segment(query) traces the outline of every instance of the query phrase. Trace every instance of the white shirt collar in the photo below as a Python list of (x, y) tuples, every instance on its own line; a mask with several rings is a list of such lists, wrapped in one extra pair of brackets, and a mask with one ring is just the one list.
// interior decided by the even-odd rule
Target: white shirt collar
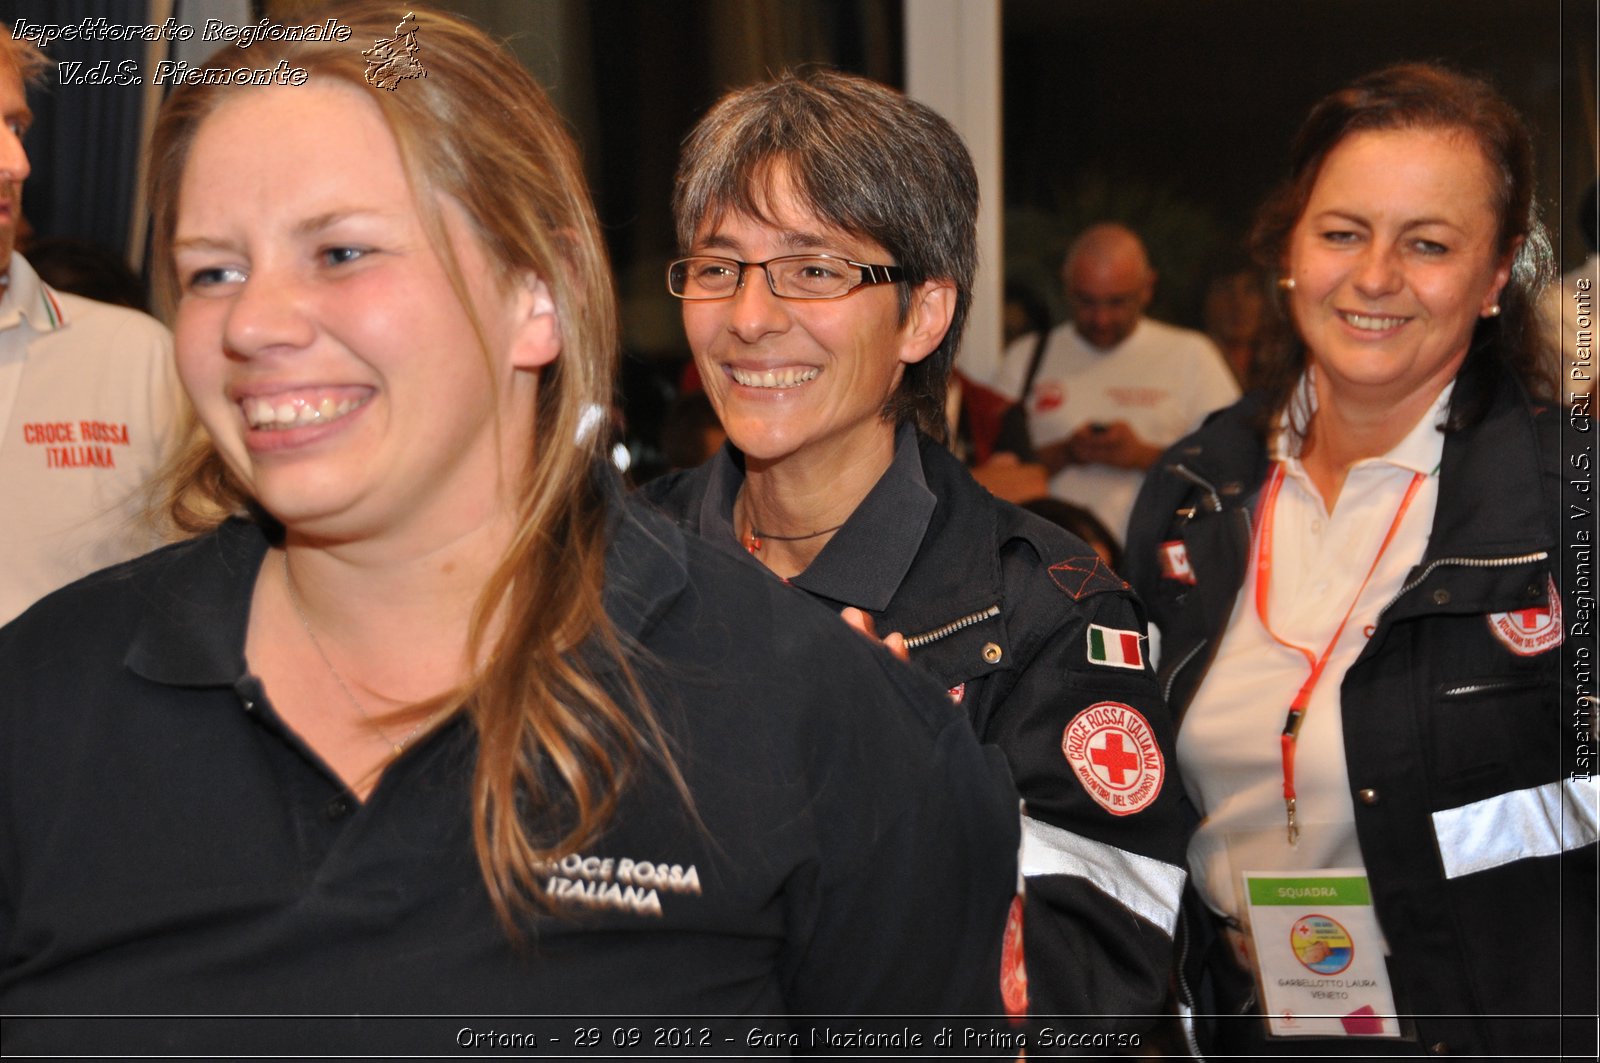
[[(1454, 384), (1453, 378), (1443, 389), (1433, 405), (1391, 449), (1382, 455), (1356, 462), (1355, 467), (1370, 463), (1384, 463), (1427, 475), (1436, 475), (1442, 458), (1444, 437), (1442, 427), (1447, 417)], [(1291, 472), (1302, 472), (1299, 458), (1302, 436), (1295, 430), (1287, 408), (1274, 435), (1271, 450), (1273, 459), (1284, 462)], [(1316, 411), (1317, 399), (1309, 370), (1301, 377), (1289, 406), (1306, 410), (1308, 416)]]
[(9, 284), (0, 290), (0, 330), (10, 329), (25, 321), (34, 332), (44, 333), (54, 331), (67, 323), (67, 315), (57, 294), (41, 280), (31, 266), (21, 254), (13, 252), (9, 263)]

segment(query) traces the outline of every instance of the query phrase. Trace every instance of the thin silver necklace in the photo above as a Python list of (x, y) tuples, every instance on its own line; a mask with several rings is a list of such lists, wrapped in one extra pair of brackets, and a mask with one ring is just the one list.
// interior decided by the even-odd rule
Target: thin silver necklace
[(311, 643), (327, 669), (347, 699), (367, 723), (392, 749), (392, 755), (397, 757), (433, 719), (435, 714), (423, 719), (397, 743), (390, 735), (368, 712), (353, 692), (324, 650), (311, 625), (296, 591), (286, 550), (282, 555), (282, 564), (286, 588), (291, 603)]

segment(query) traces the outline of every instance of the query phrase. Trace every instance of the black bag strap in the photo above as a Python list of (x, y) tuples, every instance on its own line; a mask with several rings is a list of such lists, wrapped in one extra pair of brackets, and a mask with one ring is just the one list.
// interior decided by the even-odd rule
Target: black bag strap
[(1048, 327), (1037, 332), (1037, 339), (1032, 350), (1030, 363), (1020, 389), (1018, 402), (1025, 403), (1041, 364), (1050, 332)]

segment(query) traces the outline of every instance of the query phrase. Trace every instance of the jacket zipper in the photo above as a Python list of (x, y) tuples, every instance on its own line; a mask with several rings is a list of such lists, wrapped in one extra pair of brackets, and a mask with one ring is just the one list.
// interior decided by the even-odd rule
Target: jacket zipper
[(1533, 677), (1522, 679), (1508, 677), (1460, 684), (1448, 687), (1441, 691), (1440, 697), (1463, 697), (1481, 693), (1530, 687), (1538, 684)]
[(908, 649), (917, 649), (976, 624), (993, 618), (999, 615), (1000, 607), (997, 603), (986, 608), (955, 620), (929, 631), (906, 638), (905, 643)]
[(1455, 565), (1473, 568), (1501, 568), (1547, 560), (1549, 556), (1548, 551), (1539, 551), (1510, 557), (1488, 559), (1474, 558), (1443, 558), (1431, 562), (1413, 579), (1409, 581), (1379, 610), (1377, 616), (1380, 621), (1383, 614), (1401, 598), (1426, 580), (1436, 568), (1445, 565)]
[(1163, 699), (1170, 704), (1172, 689), (1178, 676), (1181, 672), (1208, 643), (1209, 639), (1203, 639), (1192, 648), (1173, 669), (1169, 674), (1163, 692)]
[[(1182, 464), (1170, 466), (1173, 471), (1197, 486), (1209, 495), (1212, 508), (1218, 514), (1224, 513), (1224, 509), (1220, 496), (1212, 484)], [(1209, 639), (1203, 639), (1192, 648), (1169, 673), (1163, 691), (1163, 699), (1170, 704), (1172, 690), (1178, 676), (1208, 643)], [(1244, 517), (1247, 541), (1253, 541), (1253, 524), (1250, 507), (1241, 507), (1239, 511)]]
[(1186, 908), (1180, 905), (1179, 916), (1179, 933), (1180, 937), (1179, 954), (1174, 972), (1179, 996), (1179, 1025), (1192, 1059), (1200, 1063), (1205, 1063), (1205, 1058), (1201, 1052), (1195, 1027), (1196, 1000), (1186, 978), (1186, 969), (1191, 937), (1188, 927), (1188, 914)]

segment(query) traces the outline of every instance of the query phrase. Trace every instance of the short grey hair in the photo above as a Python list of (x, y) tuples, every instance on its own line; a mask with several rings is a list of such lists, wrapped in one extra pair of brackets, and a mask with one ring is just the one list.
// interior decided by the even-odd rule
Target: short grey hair
[(728, 93), (702, 118), (684, 142), (672, 200), (680, 251), (689, 253), (700, 230), (732, 211), (768, 222), (765, 196), (778, 169), (786, 174), (801, 204), (829, 226), (873, 240), (887, 250), (906, 275), (899, 287), (902, 320), (909, 309), (911, 289), (927, 280), (949, 280), (956, 286), (956, 304), (950, 327), (933, 354), (908, 367), (884, 414), (898, 423), (913, 419), (921, 430), (941, 441), (946, 437), (945, 393), (969, 309), (977, 264), (976, 225), (979, 198), (977, 176), (965, 144), (947, 120), (927, 106), (870, 79), (826, 70), (785, 73), (774, 80)]

